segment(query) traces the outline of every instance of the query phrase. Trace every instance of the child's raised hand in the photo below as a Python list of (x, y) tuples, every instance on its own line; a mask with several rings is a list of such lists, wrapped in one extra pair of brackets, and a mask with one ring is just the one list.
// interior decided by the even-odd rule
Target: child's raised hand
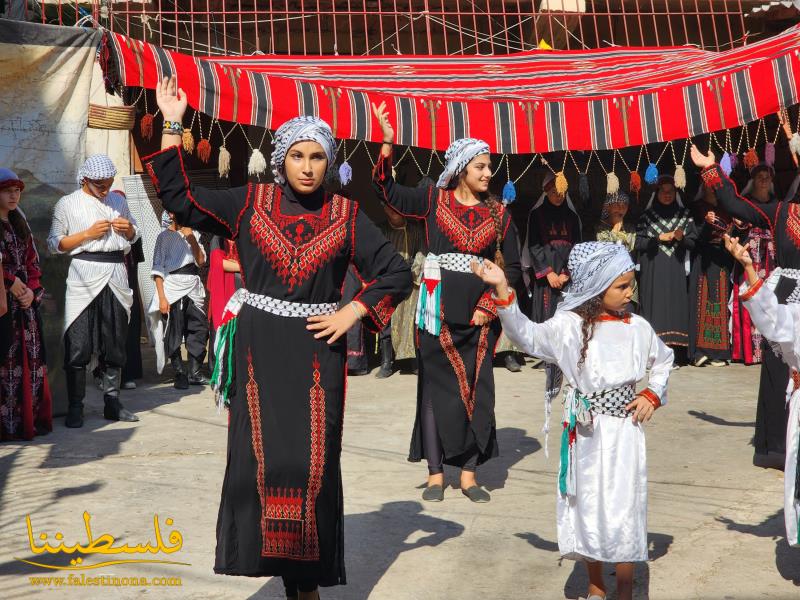
[(726, 234), (723, 237), (726, 250), (743, 266), (746, 267), (752, 266), (753, 262), (745, 246), (742, 246), (739, 242), (739, 238), (730, 236)]
[(626, 408), (631, 414), (634, 423), (645, 423), (651, 419), (653, 414), (656, 410), (655, 407), (648, 398), (642, 395), (637, 395), (633, 402), (629, 403)]
[(476, 261), (472, 261), (470, 266), (474, 274), (481, 278), (487, 284), (497, 289), (507, 287), (507, 282), (505, 274), (503, 270), (488, 259), (484, 259), (482, 263)]

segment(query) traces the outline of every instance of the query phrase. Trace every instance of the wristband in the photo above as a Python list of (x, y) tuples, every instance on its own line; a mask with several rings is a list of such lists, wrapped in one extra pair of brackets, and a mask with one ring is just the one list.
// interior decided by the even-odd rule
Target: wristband
[(743, 302), (751, 299), (758, 291), (762, 286), (764, 282), (764, 279), (759, 279), (756, 283), (749, 287), (747, 291), (743, 294), (741, 294), (740, 299)]
[(658, 397), (653, 391), (648, 388), (641, 391), (639, 395), (647, 399), (655, 409), (659, 408), (661, 405), (660, 399)]
[(355, 301), (350, 301), (350, 306), (354, 312), (358, 320), (360, 321), (363, 317), (358, 309)]
[(166, 133), (178, 135), (182, 135), (184, 129), (180, 121), (164, 121), (162, 133)]
[(492, 292), (491, 298), (495, 305), (499, 307), (503, 307), (504, 308), (509, 306), (514, 303), (515, 299), (516, 299), (514, 290), (510, 290), (508, 298), (506, 300), (502, 300), (498, 298)]

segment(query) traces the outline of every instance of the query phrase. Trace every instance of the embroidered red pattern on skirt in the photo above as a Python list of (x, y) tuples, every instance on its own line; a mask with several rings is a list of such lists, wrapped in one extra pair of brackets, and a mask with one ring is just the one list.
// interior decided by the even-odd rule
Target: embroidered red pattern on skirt
[(790, 203), (788, 206), (788, 213), (786, 223), (786, 229), (789, 237), (792, 241), (796, 248), (800, 248), (800, 206), (796, 203)]
[(284, 284), (288, 286), (290, 291), (301, 285), (324, 264), (337, 254), (346, 241), (351, 201), (335, 194), (326, 204), (321, 215), (288, 216), (280, 214), (279, 202), (273, 203), (275, 195), (281, 192), (272, 184), (256, 185), (253, 215), (251, 219), (251, 239), (260, 250)]
[(303, 559), (319, 560), (319, 541), (317, 531), (315, 503), (321, 487), (325, 463), (325, 445), (326, 441), (325, 428), (325, 392), (320, 383), (320, 364), (315, 353), (313, 361), (313, 378), (314, 382), (310, 390), (310, 430), (311, 436), (309, 478), (308, 483), (305, 518), (306, 526), (304, 540)]
[(454, 370), (458, 384), (461, 398), (467, 413), (468, 419), (471, 420), (474, 409), (470, 387), (467, 378), (466, 370), (461, 356), (455, 346), (449, 329), (446, 323), (442, 322), (439, 338), (442, 347), (450, 363)]

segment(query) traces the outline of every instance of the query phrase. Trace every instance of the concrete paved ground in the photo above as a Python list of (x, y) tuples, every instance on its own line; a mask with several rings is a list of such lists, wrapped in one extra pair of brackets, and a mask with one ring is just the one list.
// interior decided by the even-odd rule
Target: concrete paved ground
[[(87, 423), (82, 430), (66, 430), (59, 418), (54, 433), (30, 443), (0, 443), (0, 597), (117, 598), (234, 599), (282, 598), (279, 581), (218, 576), (212, 573), (216, 515), (225, 461), (226, 417), (215, 412), (210, 391), (193, 390), (182, 397), (169, 385), (153, 380), (123, 398), (142, 418), (136, 425), (103, 421), (99, 393), (90, 392)], [(322, 598), (356, 600), (576, 598), (585, 591), (583, 571), (557, 555), (554, 500), (558, 436), (551, 438), (551, 459), (545, 459), (541, 437), (543, 372), (527, 368), (518, 375), (497, 368), (497, 418), (502, 456), (479, 470), (479, 478), (493, 493), (492, 503), (476, 506), (450, 487), (442, 504), (425, 504), (419, 499), (425, 468), (405, 461), (414, 408), (415, 377), (397, 374), (382, 382), (370, 376), (350, 379), (343, 456), (348, 586), (323, 590)], [(737, 365), (727, 368), (684, 368), (673, 375), (669, 402), (648, 429), (651, 561), (637, 568), (637, 599), (800, 599), (800, 551), (790, 549), (783, 538), (782, 473), (751, 467), (753, 427), (758, 370)], [(122, 544), (133, 546), (153, 540), (153, 516), (157, 513), (165, 536), (176, 528), (183, 536), (183, 549), (165, 558), (192, 565), (124, 565), (82, 571), (86, 576), (181, 577), (181, 587), (129, 587), (125, 588), (32, 586), (29, 577), (66, 576), (69, 572), (37, 569), (15, 559), (48, 561), (30, 550), (24, 515), (30, 514), (34, 534), (63, 532), (65, 544), (86, 542), (82, 512), (90, 512), (94, 536), (109, 532)], [(86, 562), (99, 562), (113, 557), (93, 555)], [(172, 528), (163, 523), (169, 516), (175, 521)]]

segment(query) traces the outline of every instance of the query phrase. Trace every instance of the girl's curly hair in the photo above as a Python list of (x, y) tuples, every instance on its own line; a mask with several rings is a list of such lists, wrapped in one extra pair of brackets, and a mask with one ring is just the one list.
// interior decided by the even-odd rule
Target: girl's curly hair
[(593, 336), (595, 325), (603, 311), (602, 295), (598, 295), (572, 310), (582, 318), (581, 332), (583, 340), (578, 365), (579, 370), (584, 365), (589, 343)]

